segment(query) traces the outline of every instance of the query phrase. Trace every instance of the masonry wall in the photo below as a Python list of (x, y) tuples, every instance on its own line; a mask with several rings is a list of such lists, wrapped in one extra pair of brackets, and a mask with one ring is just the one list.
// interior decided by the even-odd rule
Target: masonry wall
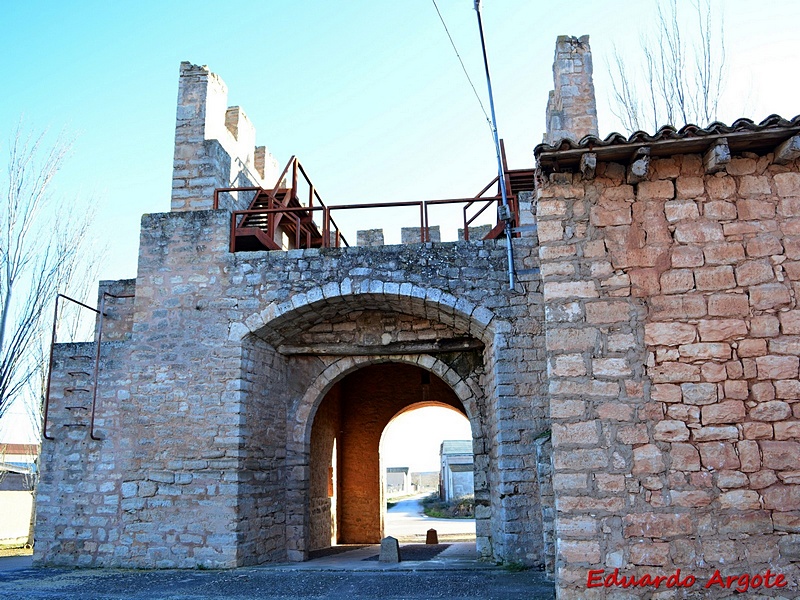
[[(539, 370), (543, 356), (537, 274), (526, 275), (528, 294), (506, 290), (505, 249), (501, 241), (231, 254), (228, 250), (229, 211), (215, 211), (181, 211), (143, 216), (138, 273), (129, 332), (120, 328), (117, 342), (104, 346), (99, 421), (106, 439), (89, 443), (59, 431), (42, 451), (53, 477), (68, 473), (67, 457), (96, 475), (95, 487), (74, 486), (54, 480), (50, 492), (41, 494), (37, 549), (37, 563), (133, 567), (227, 567), (278, 560), (303, 560), (309, 549), (310, 415), (324, 394), (316, 391), (322, 374), (333, 368), (350, 369), (359, 362), (353, 357), (285, 357), (274, 352), (283, 342), (299, 343), (307, 330), (335, 321), (341, 313), (365, 311), (427, 319), (429, 330), (464, 333), (482, 340), (485, 345), (480, 381), (458, 375), (458, 359), (446, 364), (427, 355), (375, 358), (379, 361), (412, 361), (424, 368), (440, 368), (461, 398), (490, 398), (481, 417), (485, 433), (475, 439), (476, 465), (489, 477), (476, 482), (476, 494), (483, 503), (478, 536), (480, 550), (487, 558), (542, 563), (541, 519), (529, 441), (548, 426)], [(105, 506), (108, 519), (78, 533), (86, 540), (67, 548), (64, 534), (47, 515), (57, 515), (60, 524), (82, 523), (82, 506)], [(533, 242), (520, 239), (516, 248), (518, 267), (533, 268), (538, 263)], [(382, 337), (365, 335), (376, 324), (366, 319), (360, 339), (381, 343)], [(380, 333), (407, 331), (402, 316)], [(55, 406), (50, 419), (64, 419), (64, 408)], [(66, 375), (59, 363), (55, 379)], [(112, 530), (116, 539), (103, 545)]]
[(230, 382), (229, 389), (240, 388), (242, 402), (232, 406), (231, 415), (241, 426), (239, 433), (241, 439), (237, 472), (231, 475), (238, 481), (237, 500), (237, 565), (244, 565), (287, 560), (286, 503), (286, 403), (287, 377), (286, 360), (264, 341), (254, 336), (248, 336), (242, 347), (242, 376), (240, 382)]
[[(782, 572), (790, 583), (783, 590), (757, 590), (768, 596), (793, 597), (797, 594), (800, 488), (797, 472), (800, 456), (800, 388), (798, 383), (800, 262), (800, 176), (797, 164), (771, 165), (771, 156), (736, 156), (722, 173), (705, 174), (700, 155), (653, 159), (646, 181), (630, 186), (624, 164), (598, 164), (596, 179), (584, 180), (580, 174), (554, 173), (539, 188), (537, 212), (546, 317), (556, 510), (558, 598), (607, 598), (605, 588), (586, 589), (590, 568), (628, 575), (690, 573), (699, 579), (695, 591), (719, 568), (724, 575)], [(718, 586), (703, 591), (708, 598), (729, 597), (731, 592)], [(689, 597), (690, 591), (672, 591), (652, 597)]]
[(113, 562), (119, 544), (124, 544), (119, 517), (128, 506), (121, 495), (127, 490), (122, 480), (128, 451), (124, 441), (114, 434), (124, 419), (126, 394), (116, 392), (122, 382), (123, 365), (128, 358), (124, 347), (116, 341), (103, 344), (100, 374), (101, 389), (97, 395), (94, 438), (91, 437), (93, 371), (96, 348), (95, 343), (78, 343), (58, 344), (54, 350), (46, 435), (55, 439), (44, 439), (39, 463), (41, 474), (36, 496), (36, 518), (34, 564), (83, 567)]
[(337, 383), (331, 389), (317, 411), (312, 428), (310, 453), (312, 467), (309, 493), (310, 499), (310, 534), (309, 549), (314, 550), (328, 547), (338, 542), (338, 512), (337, 508), (338, 493), (339, 467), (337, 439), (341, 430), (341, 386)]

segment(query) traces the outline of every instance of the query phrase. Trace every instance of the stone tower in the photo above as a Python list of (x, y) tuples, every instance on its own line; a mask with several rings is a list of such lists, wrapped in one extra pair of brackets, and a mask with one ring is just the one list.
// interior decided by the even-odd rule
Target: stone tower
[(558, 36), (553, 66), (554, 88), (549, 95), (546, 113), (546, 131), (544, 143), (553, 144), (568, 137), (576, 141), (587, 135), (598, 135), (598, 128), (595, 93), (592, 76), (593, 68), (588, 34), (579, 38), (568, 36)]

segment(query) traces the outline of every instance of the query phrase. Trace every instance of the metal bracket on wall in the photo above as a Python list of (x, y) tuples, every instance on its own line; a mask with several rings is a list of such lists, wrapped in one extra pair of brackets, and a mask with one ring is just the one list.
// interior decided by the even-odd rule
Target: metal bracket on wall
[[(47, 428), (47, 422), (49, 410), (51, 381), (54, 359), (54, 347), (57, 341), (57, 329), (59, 305), (59, 300), (62, 298), (76, 304), (81, 307), (92, 311), (99, 315), (99, 322), (97, 327), (94, 369), (92, 375), (92, 398), (91, 411), (90, 434), (91, 439), (99, 441), (104, 438), (95, 435), (95, 418), (101, 344), (103, 329), (103, 320), (105, 315), (105, 298), (109, 297), (117, 299), (134, 297), (134, 295), (115, 295), (104, 291), (102, 296), (99, 309), (87, 305), (75, 299), (60, 293), (56, 295), (53, 321), (47, 383), (43, 409), (43, 439), (54, 440), (54, 436), (48, 435)], [(73, 374), (90, 374), (85, 372), (69, 372)]]

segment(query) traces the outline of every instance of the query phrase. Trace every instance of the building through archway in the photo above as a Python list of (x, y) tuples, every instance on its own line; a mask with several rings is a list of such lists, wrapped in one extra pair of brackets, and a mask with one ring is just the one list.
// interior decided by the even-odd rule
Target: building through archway
[(415, 365), (394, 363), (366, 366), (346, 376), (331, 387), (318, 408), (312, 427), (310, 457), (310, 550), (326, 547), (334, 543), (377, 543), (383, 535), (384, 503), (379, 448), (384, 429), (397, 414), (423, 401), (450, 406), (466, 415), (466, 411), (453, 390), (437, 376)]

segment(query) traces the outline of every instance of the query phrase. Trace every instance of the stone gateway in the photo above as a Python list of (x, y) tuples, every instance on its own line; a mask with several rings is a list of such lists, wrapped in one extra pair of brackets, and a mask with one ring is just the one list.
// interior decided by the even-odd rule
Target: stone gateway
[[(769, 597), (798, 597), (800, 550), (800, 117), (697, 127), (598, 139), (588, 38), (558, 38), (546, 144), (537, 146), (528, 189), (514, 183), (516, 289), (508, 290), (505, 240), (488, 231), (453, 242), (437, 242), (424, 227), (403, 245), (384, 246), (382, 232), (363, 232), (363, 245), (343, 248), (327, 207), (308, 208), (287, 191), (293, 168), (281, 174), (240, 107), (227, 108), (225, 83), (203, 66), (181, 65), (171, 212), (142, 217), (137, 279), (100, 282), (101, 336), (97, 344), (57, 344), (54, 349), (37, 509), (35, 560), (38, 565), (152, 568), (230, 567), (307, 559), (310, 551), (339, 543), (379, 543), (384, 536), (379, 440), (385, 426), (397, 413), (431, 402), (460, 411), (471, 422), (478, 554), (487, 560), (540, 566), (554, 578), (559, 599), (626, 598), (727, 598), (739, 585)], [(696, 584), (667, 586), (677, 569)], [(645, 583), (631, 591), (615, 585), (622, 579)], [(266, 190), (262, 204), (251, 203), (253, 189)]]

